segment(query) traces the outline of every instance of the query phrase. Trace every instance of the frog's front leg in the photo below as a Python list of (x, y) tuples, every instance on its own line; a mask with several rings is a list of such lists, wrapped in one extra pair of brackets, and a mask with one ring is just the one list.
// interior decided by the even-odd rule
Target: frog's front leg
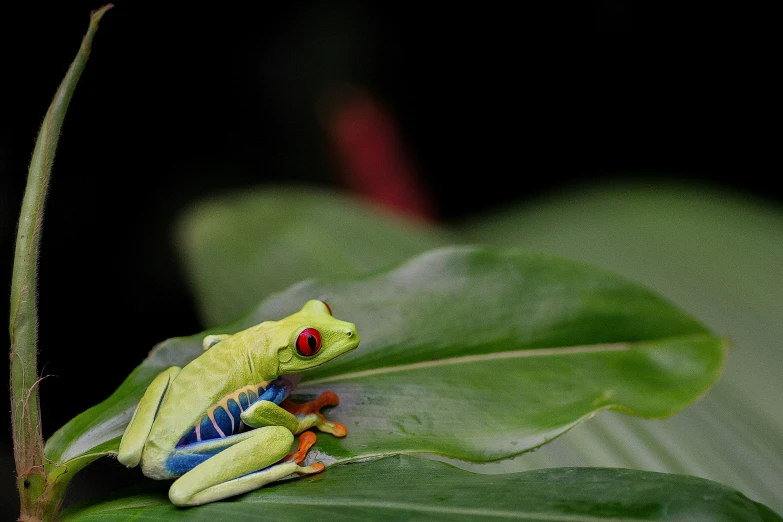
[(312, 414), (317, 415), (324, 422), (316, 426), (322, 431), (328, 432), (338, 437), (344, 437), (347, 433), (347, 428), (340, 423), (332, 421), (327, 421), (325, 417), (320, 410), (325, 407), (330, 406), (337, 406), (339, 403), (339, 397), (333, 391), (325, 391), (315, 400), (303, 403), (297, 403), (288, 398), (280, 403), (280, 407), (291, 413), (299, 418)]
[[(169, 497), (172, 503), (181, 506), (194, 506), (222, 499), (255, 490), (269, 483), (286, 477), (295, 473), (302, 474), (310, 474), (322, 471), (325, 467), (320, 463), (302, 468), (301, 464), (309, 448), (315, 441), (315, 436), (311, 433), (300, 436), (299, 450), (288, 456), (294, 437), (288, 428), (281, 426), (267, 426), (229, 438), (196, 445), (200, 453), (192, 453), (185, 449), (176, 452), (171, 458), (195, 456), (204, 451), (215, 450), (219, 451), (199, 464), (176, 480), (169, 489)], [(227, 443), (232, 444), (221, 451), (219, 447)]]
[(139, 464), (145, 443), (149, 434), (160, 404), (164, 398), (170, 384), (180, 371), (179, 367), (173, 366), (160, 372), (146, 390), (142, 398), (138, 404), (128, 425), (122, 437), (118, 452), (118, 460), (127, 467), (134, 467)]
[(319, 410), (327, 405), (335, 405), (339, 402), (336, 395), (331, 392), (325, 392), (320, 398), (308, 403), (299, 404), (286, 400), (279, 406), (273, 402), (264, 400), (258, 400), (241, 414), (242, 421), (249, 426), (253, 427), (272, 426), (284, 426), (294, 434), (298, 434), (313, 427), (338, 437), (345, 437), (348, 430), (340, 423), (327, 421)]

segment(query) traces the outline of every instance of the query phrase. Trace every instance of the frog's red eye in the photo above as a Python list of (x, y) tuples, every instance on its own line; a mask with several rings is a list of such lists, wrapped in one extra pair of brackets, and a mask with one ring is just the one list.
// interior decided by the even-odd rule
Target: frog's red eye
[(322, 301), (321, 302), (323, 303), (327, 310), (330, 316), (333, 315), (331, 308), (326, 302)]
[(304, 356), (314, 356), (321, 348), (322, 344), (320, 332), (313, 328), (305, 328), (298, 336), (296, 342), (296, 349), (298, 353)]

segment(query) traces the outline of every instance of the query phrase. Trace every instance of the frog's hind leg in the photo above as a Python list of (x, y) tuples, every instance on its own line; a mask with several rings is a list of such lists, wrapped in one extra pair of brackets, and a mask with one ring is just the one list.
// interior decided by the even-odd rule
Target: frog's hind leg
[(289, 455), (293, 441), (293, 434), (287, 428), (280, 426), (268, 426), (251, 431), (244, 439), (212, 456), (183, 475), (173, 483), (169, 491), (169, 497), (172, 503), (181, 506), (194, 506), (245, 493), (259, 488), (271, 482), (282, 479), (294, 474), (307, 474), (316, 473), (324, 469), (321, 464), (302, 468), (301, 463), (314, 438), (308, 437), (301, 441), (298, 450)]

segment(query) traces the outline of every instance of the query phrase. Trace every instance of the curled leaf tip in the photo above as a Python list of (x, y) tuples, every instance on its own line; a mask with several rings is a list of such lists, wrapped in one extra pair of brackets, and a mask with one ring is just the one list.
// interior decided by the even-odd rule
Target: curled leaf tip
[(110, 3), (103, 6), (98, 9), (91, 12), (91, 21), (93, 24), (97, 24), (105, 13), (109, 10), (115, 6)]

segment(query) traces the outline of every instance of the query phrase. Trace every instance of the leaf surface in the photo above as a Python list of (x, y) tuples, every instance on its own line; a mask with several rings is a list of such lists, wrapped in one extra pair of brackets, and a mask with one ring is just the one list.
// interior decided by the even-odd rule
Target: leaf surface
[(703, 184), (615, 182), (556, 194), (529, 204), (509, 206), (463, 224), (459, 232), (469, 240), (504, 247), (519, 246), (557, 254), (605, 268), (640, 282), (689, 312), (715, 332), (732, 340), (722, 378), (702, 401), (667, 420), (653, 422), (609, 412), (577, 427), (541, 451), (492, 466), (494, 472), (519, 471), (546, 466), (612, 466), (695, 475), (731, 486), (783, 513), (783, 452), (779, 451), (783, 434), (783, 381), (779, 374), (783, 363), (783, 250), (783, 206)]
[(332, 517), (342, 520), (515, 520), (559, 522), (658, 521), (664, 520), (728, 522), (775, 522), (783, 520), (769, 509), (750, 500), (740, 493), (725, 486), (699, 478), (624, 469), (561, 468), (497, 475), (474, 474), (440, 463), (417, 458), (400, 456), (386, 458), (358, 466), (337, 466), (319, 475), (270, 486), (243, 496), (236, 501), (224, 501), (187, 509), (174, 508), (162, 491), (131, 495), (70, 508), (63, 513), (62, 522), (187, 520), (192, 522), (222, 520), (242, 521), (315, 520)]

